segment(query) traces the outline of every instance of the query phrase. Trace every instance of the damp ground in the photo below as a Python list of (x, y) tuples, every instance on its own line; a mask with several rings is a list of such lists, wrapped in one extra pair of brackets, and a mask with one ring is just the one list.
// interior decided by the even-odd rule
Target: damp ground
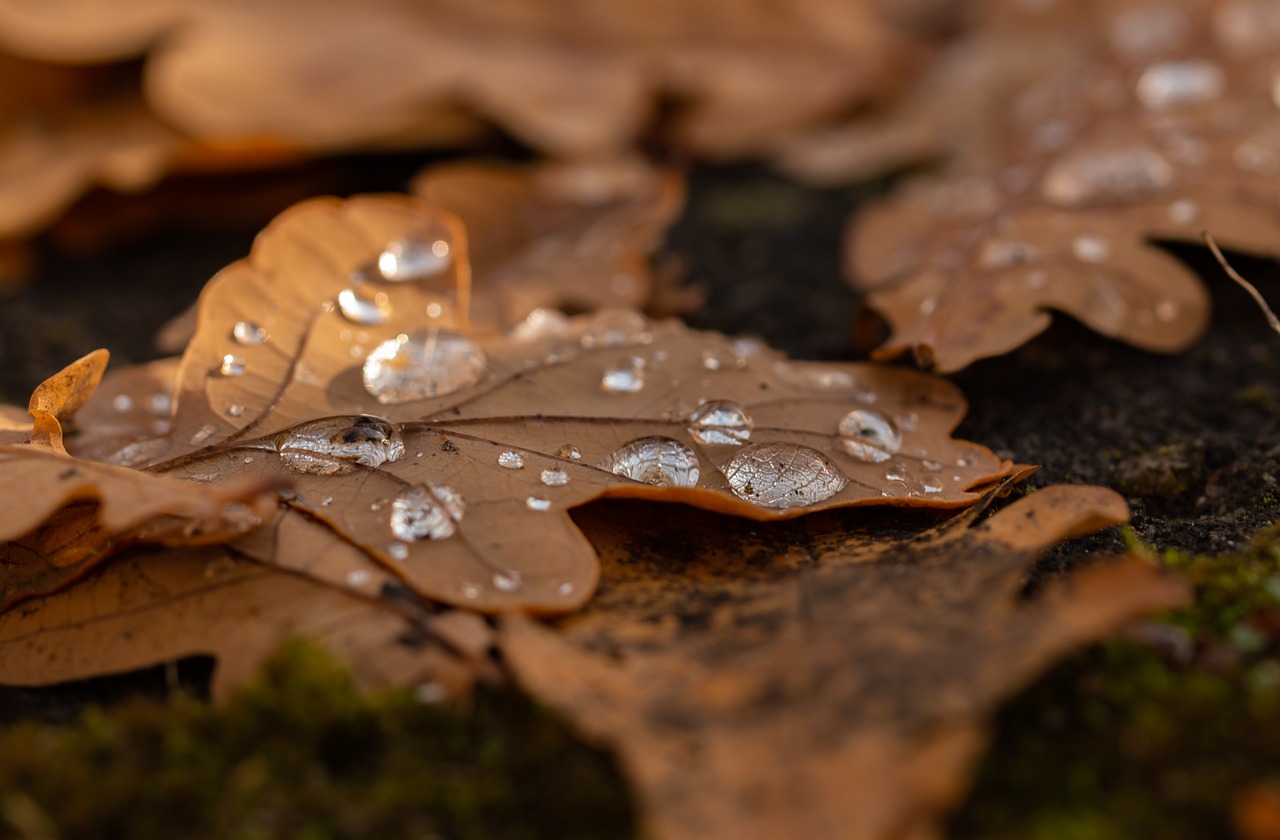
[[(1246, 296), (1224, 279), (1202, 248), (1180, 244), (1172, 250), (1205, 278), (1216, 308), (1208, 335), (1190, 351), (1173, 357), (1148, 354), (1098, 336), (1063, 315), (1039, 338), (1006, 357), (980, 362), (952, 378), (968, 395), (971, 410), (958, 433), (1019, 462), (1042, 465), (1028, 484), (1083, 483), (1111, 486), (1126, 496), (1133, 510), (1132, 532), (1115, 529), (1058, 548), (1035, 571), (1040, 579), (1138, 539), (1171, 563), (1193, 569), (1202, 607), (1151, 626), (1147, 637), (1100, 646), (1060, 666), (1003, 713), (977, 789), (953, 826), (960, 836), (1121, 837), (1183, 823), (1204, 837), (1227, 832), (1228, 801), (1280, 768), (1280, 744), (1256, 733), (1279, 730), (1277, 644), (1268, 620), (1280, 605), (1252, 597), (1244, 611), (1223, 593), (1263, 591), (1280, 579), (1271, 539), (1254, 537), (1280, 516), (1280, 342)], [(885, 186), (813, 191), (753, 166), (694, 171), (688, 211), (668, 240), (690, 283), (706, 290), (708, 303), (690, 321), (700, 327), (760, 337), (800, 358), (858, 360), (876, 330), (841, 277), (840, 256), (846, 218)], [(20, 404), (42, 377), (94, 347), (107, 346), (118, 365), (155, 357), (150, 338), (164, 321), (182, 310), (216, 269), (247, 252), (254, 228), (213, 232), (175, 228), (87, 253), (68, 253), (43, 242), (36, 279), (0, 305), (0, 398)], [(343, 188), (377, 190), (401, 188), (420, 160), (395, 158), (348, 161)], [(1236, 265), (1269, 296), (1280, 301), (1280, 271), (1274, 263), (1239, 258)], [(1144, 786), (1134, 767), (1165, 770), (1156, 784)], [(39, 695), (26, 698), (24, 710), (66, 702)]]

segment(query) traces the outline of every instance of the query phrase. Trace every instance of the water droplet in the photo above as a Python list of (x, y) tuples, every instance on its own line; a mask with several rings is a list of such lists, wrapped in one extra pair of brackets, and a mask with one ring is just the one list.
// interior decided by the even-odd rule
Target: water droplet
[(1164, 323), (1171, 322), (1176, 319), (1179, 313), (1179, 308), (1176, 302), (1167, 298), (1162, 298), (1156, 304), (1154, 308), (1154, 313), (1157, 320)]
[(842, 450), (851, 456), (868, 463), (883, 463), (901, 448), (902, 434), (892, 420), (880, 412), (869, 409), (855, 409), (843, 417), (838, 426), (839, 443)]
[(955, 463), (957, 467), (966, 468), (974, 466), (976, 462), (976, 454), (971, 451), (966, 451), (957, 457)]
[(535, 511), (546, 511), (550, 509), (551, 503), (549, 499), (531, 496), (526, 498), (526, 507)]
[(310, 421), (278, 434), (273, 439), (275, 447), (287, 465), (300, 472), (322, 475), (330, 475), (352, 471), (354, 463), (374, 468), (397, 460), (404, 455), (404, 445), (398, 430), (387, 420), (366, 416), (339, 416)]
[(148, 398), (147, 403), (147, 410), (154, 415), (167, 415), (171, 408), (172, 402), (169, 394), (155, 394)]
[(920, 487), (923, 493), (929, 495), (943, 492), (944, 486), (941, 477), (935, 474), (930, 473), (920, 476)]
[(242, 375), (245, 371), (245, 360), (241, 357), (236, 356), (232, 354), (227, 354), (223, 356), (219, 370), (220, 374), (225, 377), (232, 377)]
[(239, 321), (232, 328), (232, 338), (236, 343), (246, 346), (254, 346), (262, 344), (267, 338), (267, 331), (257, 323), (249, 321)]
[(617, 475), (660, 487), (693, 487), (697, 485), (700, 475), (699, 462), (693, 451), (678, 441), (669, 438), (656, 436), (637, 439), (625, 444), (610, 454), (601, 467)]
[(394, 240), (378, 255), (377, 264), (378, 272), (382, 279), (391, 282), (409, 282), (439, 275), (451, 265), (453, 260), (451, 244), (447, 232), (442, 229), (436, 229), (427, 234)]
[(570, 478), (567, 472), (561, 469), (546, 469), (541, 472), (540, 477), (540, 481), (545, 485), (551, 487), (558, 487), (563, 486), (569, 483)]
[(112, 408), (118, 412), (126, 412), (132, 409), (133, 405), (133, 401), (131, 397), (125, 394), (119, 394), (112, 398)]
[(775, 442), (749, 445), (743, 448), (723, 470), (733, 492), (746, 501), (768, 508), (782, 509), (812, 505), (830, 498), (846, 486), (847, 478), (823, 453), (809, 447), (790, 443)]
[(1072, 243), (1072, 252), (1076, 258), (1084, 262), (1097, 263), (1106, 261), (1110, 255), (1110, 246), (1106, 239), (1095, 235), (1083, 234), (1074, 239)]
[(937, 472), (943, 470), (943, 466), (939, 461), (928, 459), (923, 459), (921, 464), (924, 469), (933, 472)]
[(332, 496), (324, 497), (321, 502), (321, 506), (331, 506), (334, 500)]
[(1074, 207), (1088, 203), (1128, 201), (1161, 193), (1173, 183), (1175, 175), (1172, 165), (1159, 151), (1145, 144), (1135, 144), (1114, 148), (1077, 147), (1059, 157), (1047, 170), (1041, 184), (1042, 195), (1048, 201), (1059, 206)]
[(228, 414), (233, 417), (241, 417), (244, 412), (244, 406), (237, 404), (233, 404), (228, 406), (226, 410)]
[(611, 368), (605, 371), (601, 379), (601, 387), (606, 393), (621, 394), (630, 394), (639, 392), (643, 389), (645, 382), (644, 368), (633, 366)]
[(582, 454), (578, 447), (571, 444), (565, 444), (560, 447), (557, 452), (558, 457), (575, 461), (581, 460)]
[(518, 572), (511, 570), (506, 570), (494, 574), (492, 578), (493, 584), (498, 590), (507, 593), (511, 593), (519, 590), (522, 584), (522, 579)]
[(529, 312), (527, 316), (514, 326), (511, 331), (511, 338), (516, 341), (527, 342), (544, 339), (551, 339), (563, 337), (569, 332), (571, 322), (567, 316), (555, 309), (537, 308)]
[[(368, 583), (371, 577), (370, 573), (366, 570), (358, 569), (349, 572), (346, 576), (346, 584), (352, 587), (360, 587)], [(396, 553), (395, 549), (399, 548), (404, 550), (405, 556), (407, 556), (407, 547), (399, 543), (393, 543), (388, 549), (388, 554), (395, 557)], [(399, 556), (394, 559), (404, 559)]]
[(465, 599), (472, 600), (476, 599), (479, 595), (479, 587), (473, 584), (463, 584), (460, 591)]
[(1168, 208), (1167, 213), (1169, 220), (1175, 224), (1186, 225), (1194, 223), (1199, 216), (1199, 207), (1195, 202), (1188, 199), (1180, 199), (1171, 203)]
[(512, 470), (518, 470), (524, 468), (524, 461), (518, 452), (508, 450), (501, 453), (498, 457), (498, 463), (501, 467)]
[(364, 325), (374, 325), (384, 323), (392, 312), (387, 294), (380, 291), (373, 292), (364, 287), (357, 287), (353, 289), (345, 289), (338, 293), (338, 307), (344, 318), (354, 323)]
[(198, 446), (203, 444), (213, 436), (217, 431), (217, 427), (211, 424), (206, 424), (196, 431), (190, 439), (190, 445)]
[(253, 456), (246, 456), (242, 459), (244, 464), (251, 464), (255, 460)]
[(978, 260), (981, 267), (988, 269), (998, 269), (1031, 262), (1039, 257), (1039, 250), (1027, 242), (1004, 240), (991, 240), (984, 245)]
[(906, 465), (901, 462), (893, 462), (886, 470), (884, 474), (885, 479), (891, 481), (905, 481), (910, 473)]
[(450, 487), (417, 485), (401, 492), (392, 503), (390, 526), (393, 533), (400, 541), (411, 542), (421, 539), (439, 540), (453, 536), (456, 531), (456, 524), (465, 514), (465, 504), (461, 496)]
[(1199, 59), (1163, 62), (1151, 66), (1140, 76), (1136, 88), (1136, 95), (1147, 109), (1155, 110), (1181, 106), (1198, 105), (1213, 101), (1221, 96), (1226, 86), (1225, 75), (1219, 67), (1211, 62)]
[(721, 369), (723, 364), (714, 351), (710, 350), (702, 350), (702, 364), (705, 369), (711, 371), (717, 371)]
[(557, 593), (563, 596), (571, 595), (575, 588), (573, 582), (563, 582), (557, 588)]
[(904, 498), (913, 495), (910, 486), (905, 480), (897, 479), (893, 479), (886, 482), (881, 491), (881, 496), (887, 498)]
[(624, 346), (642, 342), (648, 334), (648, 321), (643, 315), (632, 310), (618, 309), (606, 309), (598, 312), (592, 317), (580, 339), (582, 346), (587, 348)]
[(725, 400), (712, 400), (702, 404), (692, 414), (688, 429), (691, 436), (700, 443), (707, 444), (740, 445), (749, 440), (753, 426), (753, 420), (739, 403)]
[(383, 404), (396, 404), (448, 394), (475, 384), (483, 376), (487, 361), (485, 355), (476, 344), (462, 335), (446, 330), (432, 328), (416, 331), (410, 335), (401, 335), (380, 344), (367, 358), (363, 366), (363, 382), (367, 391)]

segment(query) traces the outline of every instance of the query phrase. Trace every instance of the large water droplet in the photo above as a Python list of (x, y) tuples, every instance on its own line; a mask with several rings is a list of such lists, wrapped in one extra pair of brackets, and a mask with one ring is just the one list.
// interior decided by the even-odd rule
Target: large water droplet
[(512, 470), (518, 470), (524, 468), (524, 461), (520, 454), (514, 451), (507, 450), (501, 453), (498, 457), (498, 463), (501, 467)]
[(632, 310), (618, 309), (606, 309), (597, 313), (592, 317), (580, 339), (582, 346), (588, 348), (601, 347), (624, 346), (642, 342), (648, 335), (648, 322), (644, 316)]
[(390, 528), (398, 539), (410, 542), (421, 539), (443, 539), (453, 536), (456, 531), (456, 523), (461, 520), (465, 512), (465, 503), (460, 495), (450, 487), (417, 485), (404, 491), (391, 503)]
[(605, 392), (615, 394), (630, 394), (639, 392), (643, 389), (645, 382), (645, 375), (642, 367), (631, 365), (622, 367), (610, 368), (604, 372), (601, 378), (601, 387)]
[(858, 409), (850, 412), (841, 419), (838, 426), (839, 443), (842, 450), (851, 456), (868, 463), (881, 463), (887, 460), (901, 448), (902, 434), (892, 420), (880, 412), (869, 409)]
[(703, 403), (691, 415), (688, 431), (700, 444), (711, 444), (740, 445), (749, 440), (753, 426), (753, 420), (739, 403), (725, 400), (714, 400)]
[(232, 354), (227, 354), (223, 356), (219, 370), (220, 374), (225, 377), (232, 377), (241, 375), (245, 372), (246, 366), (245, 360), (241, 357), (236, 356)]
[(267, 338), (267, 333), (265, 329), (256, 323), (248, 321), (239, 321), (233, 326), (232, 333), (233, 340), (242, 345), (249, 346), (261, 345)]
[(1113, 148), (1077, 148), (1062, 155), (1048, 169), (1041, 184), (1041, 192), (1046, 200), (1059, 206), (1072, 207), (1088, 203), (1129, 201), (1158, 194), (1170, 187), (1174, 180), (1174, 169), (1167, 159), (1157, 150), (1144, 143)]
[(813, 505), (829, 498), (847, 486), (847, 477), (819, 451), (802, 445), (780, 442), (752, 444), (743, 448), (723, 470), (733, 492), (742, 499), (763, 507), (781, 509)]
[(610, 454), (601, 467), (617, 475), (653, 485), (665, 487), (693, 487), (697, 485), (700, 475), (699, 462), (694, 452), (680, 442), (670, 438), (654, 436), (637, 439), (625, 444)]
[(1225, 89), (1226, 81), (1223, 71), (1212, 62), (1197, 59), (1163, 62), (1150, 66), (1137, 81), (1136, 93), (1140, 101), (1148, 108), (1152, 110), (1183, 106), (1204, 104), (1220, 97)]
[(452, 248), (447, 232), (442, 229), (437, 229), (423, 235), (408, 237), (391, 242), (377, 257), (378, 272), (382, 279), (391, 282), (410, 282), (438, 275), (447, 269), (453, 262)]
[(371, 290), (366, 287), (358, 286), (354, 289), (348, 288), (338, 293), (338, 308), (344, 318), (354, 323), (364, 325), (374, 325), (382, 323), (390, 316), (391, 310), (388, 297), (385, 292)]
[(416, 331), (409, 335), (401, 335), (380, 344), (367, 358), (363, 366), (363, 380), (366, 390), (382, 404), (395, 404), (448, 394), (475, 384), (483, 375), (487, 360), (480, 348), (468, 338), (450, 331), (432, 328)]
[(548, 469), (541, 471), (540, 480), (544, 485), (551, 487), (558, 487), (563, 486), (569, 483), (570, 477), (566, 471), (559, 469)]
[(352, 471), (354, 463), (372, 468), (397, 460), (404, 455), (404, 445), (398, 430), (389, 422), (380, 418), (364, 416), (337, 416), (306, 422), (273, 437), (274, 447), (290, 467), (300, 472), (322, 475), (330, 475)]
[(516, 341), (526, 342), (544, 339), (551, 339), (563, 337), (570, 331), (570, 321), (567, 316), (555, 309), (536, 308), (511, 329), (511, 338)]

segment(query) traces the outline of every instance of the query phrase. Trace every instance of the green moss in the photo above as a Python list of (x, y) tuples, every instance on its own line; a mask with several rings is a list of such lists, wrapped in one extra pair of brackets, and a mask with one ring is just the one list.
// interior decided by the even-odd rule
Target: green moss
[(218, 709), (184, 696), (170, 702), (133, 701), (111, 710), (88, 709), (73, 727), (21, 723), (0, 733), (0, 836), (34, 838), (164, 837), (323, 840), (330, 838), (459, 838), (626, 837), (632, 834), (633, 817), (621, 779), (608, 758), (580, 744), (551, 716), (515, 694), (484, 693), (469, 710), (422, 704), (406, 691), (361, 695), (340, 668), (310, 645), (294, 642), (281, 651), (259, 680)]
[(1122, 638), (1091, 649), (1060, 666), (1002, 712), (992, 750), (982, 767), (971, 798), (953, 820), (953, 836), (960, 838), (1122, 838), (1148, 836), (1177, 840), (1230, 835), (1229, 802), (1247, 784), (1274, 775), (1280, 766), (1280, 530), (1273, 528), (1259, 534), (1251, 547), (1240, 554), (1213, 558), (1166, 551), (1159, 559), (1187, 576), (1197, 591), (1194, 604), (1146, 626), (1145, 642)]

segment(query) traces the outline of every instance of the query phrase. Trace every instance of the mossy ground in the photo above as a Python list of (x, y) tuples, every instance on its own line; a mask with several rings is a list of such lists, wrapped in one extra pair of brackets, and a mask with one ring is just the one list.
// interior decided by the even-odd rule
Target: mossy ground
[[(1280, 576), (1274, 531), (1250, 541), (1280, 515), (1280, 343), (1253, 307), (1196, 248), (1179, 249), (1208, 282), (1217, 312), (1206, 339), (1181, 357), (1154, 356), (1107, 340), (1060, 316), (1047, 334), (1005, 358), (983, 361), (954, 377), (973, 406), (959, 433), (1025, 463), (1043, 464), (1029, 486), (1068, 482), (1110, 485), (1129, 497), (1135, 534), (1197, 585), (1196, 606), (1145, 626), (1139, 636), (1094, 647), (1061, 665), (1004, 710), (971, 798), (952, 821), (955, 836), (978, 838), (1202, 838), (1228, 835), (1231, 798), (1246, 784), (1280, 776)], [(402, 694), (357, 698), (340, 675), (294, 650), (253, 690), (220, 711), (181, 697), (164, 706), (134, 700), (107, 712), (91, 710), (71, 728), (19, 723), (0, 734), (0, 815), (13, 836), (48, 837), (46, 818), (59, 819), (59, 837), (171, 837), (177, 824), (191, 837), (615, 837), (629, 834), (633, 816), (613, 765), (576, 742), (563, 726), (514, 695), (484, 695), (469, 713), (423, 706)], [(698, 326), (757, 334), (803, 358), (855, 358), (862, 323), (853, 316), (858, 298), (839, 279), (840, 236), (848, 212), (875, 189), (809, 191), (756, 168), (725, 168), (694, 172), (690, 208), (670, 239), (693, 281), (710, 292)], [(119, 363), (148, 358), (147, 335), (188, 303), (213, 269), (247, 250), (252, 232), (211, 235), (170, 231), (90, 258), (52, 255), (38, 283), (0, 307), (0, 390), (7, 402), (21, 402), (42, 376), (94, 346), (111, 346)], [(1031, 582), (1070, 570), (1095, 552), (1122, 548), (1127, 536), (1115, 529), (1056, 549), (1035, 571)], [(353, 162), (352, 189), (395, 189), (419, 161)], [(1238, 266), (1277, 300), (1275, 264), (1241, 261)]]

